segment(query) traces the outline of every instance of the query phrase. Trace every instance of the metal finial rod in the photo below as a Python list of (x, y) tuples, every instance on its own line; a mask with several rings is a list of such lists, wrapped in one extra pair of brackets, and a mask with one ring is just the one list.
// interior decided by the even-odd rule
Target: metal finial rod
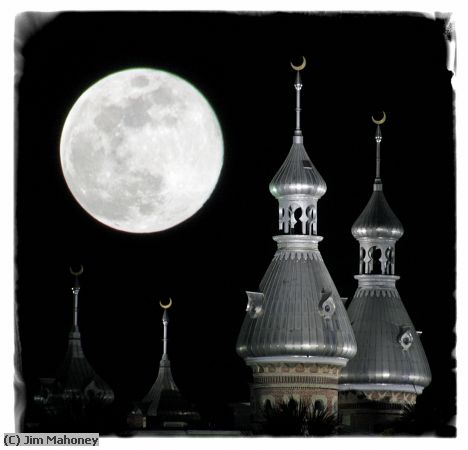
[(73, 326), (77, 328), (78, 326), (78, 301), (79, 287), (77, 288), (73, 288), (74, 299), (73, 318)]
[(384, 110), (382, 119), (378, 120), (374, 119), (372, 115), (372, 120), (377, 126), (375, 137), (376, 143), (376, 182), (378, 179), (379, 183), (380, 181), (381, 170), (380, 172), (381, 165), (381, 160), (380, 145), (382, 138), (382, 136), (380, 126), (382, 124), (386, 121), (386, 114)]
[(169, 320), (168, 319), (168, 315), (167, 310), (164, 310), (163, 317), (162, 322), (163, 320), (163, 355), (167, 355), (168, 331), (168, 324)]
[(296, 91), (296, 109), (295, 107), (296, 115), (296, 124), (295, 135), (301, 135), (300, 116), (301, 109), (300, 104), (300, 93), (302, 86), (301, 79), (299, 71), (298, 71), (296, 75), (295, 87)]
[(300, 71), (304, 69), (306, 64), (306, 60), (303, 56), (303, 61), (300, 66), (296, 66), (291, 63), (291, 67), (296, 71), (296, 77), (294, 86), (296, 90), (296, 106), (295, 110), (296, 114), (296, 127), (294, 132), (293, 143), (302, 143), (302, 134), (300, 122), (300, 114), (301, 110), (300, 99), (300, 92), (302, 88), (302, 83), (300, 75)]
[(376, 178), (380, 180), (380, 172), (381, 160), (380, 143), (382, 139), (381, 131), (380, 129), (380, 125), (377, 125), (377, 129), (375, 138), (376, 140)]
[(75, 276), (74, 286), (72, 287), (72, 291), (74, 296), (73, 319), (73, 326), (74, 328), (78, 328), (78, 295), (80, 290), (79, 277), (83, 272), (84, 270), (83, 265), (80, 265), (80, 270), (76, 272), (70, 267), (69, 269), (71, 274)]
[(168, 314), (168, 310), (172, 305), (172, 300), (173, 299), (169, 298), (169, 302), (170, 303), (164, 304), (160, 301), (160, 305), (164, 310), (163, 317), (162, 315), (163, 329), (163, 357), (167, 356), (167, 349), (168, 337), (167, 337), (169, 318)]

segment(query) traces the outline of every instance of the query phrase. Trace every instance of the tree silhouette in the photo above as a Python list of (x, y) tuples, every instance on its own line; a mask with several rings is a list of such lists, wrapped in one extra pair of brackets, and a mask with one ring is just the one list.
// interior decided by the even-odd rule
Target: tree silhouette
[(327, 436), (335, 433), (337, 424), (337, 419), (335, 415), (320, 407), (316, 406), (310, 407), (309, 403), (301, 400), (297, 401), (292, 397), (287, 401), (279, 402), (273, 405), (267, 400), (262, 412), (264, 418), (263, 433), (274, 436)]

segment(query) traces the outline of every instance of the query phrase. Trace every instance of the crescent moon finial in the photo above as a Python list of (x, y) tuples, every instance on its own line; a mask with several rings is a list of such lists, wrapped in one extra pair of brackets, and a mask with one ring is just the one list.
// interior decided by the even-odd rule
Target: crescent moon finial
[(383, 111), (383, 115), (382, 119), (378, 120), (375, 120), (373, 116), (372, 115), (372, 120), (376, 125), (380, 125), (383, 124), (386, 120), (386, 115), (385, 111)]
[(69, 269), (71, 274), (75, 276), (78, 276), (82, 274), (84, 270), (82, 263), (80, 266), (80, 270), (77, 272), (73, 271), (72, 266), (71, 268), (71, 265)]
[(292, 68), (297, 71), (300, 71), (304, 69), (306, 65), (306, 58), (303, 56), (302, 55), (303, 60), (302, 64), (298, 66), (295, 66), (292, 62), (290, 63)]
[(159, 303), (161, 307), (161, 308), (166, 309), (170, 308), (172, 305), (172, 300), (169, 296), (169, 303), (165, 305), (160, 301)]

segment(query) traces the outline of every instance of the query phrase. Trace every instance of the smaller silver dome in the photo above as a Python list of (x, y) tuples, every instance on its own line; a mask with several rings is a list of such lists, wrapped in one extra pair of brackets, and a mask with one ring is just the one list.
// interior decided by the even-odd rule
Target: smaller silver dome
[(395, 284), (398, 276), (369, 275), (355, 276), (359, 280), (359, 285), (348, 309), (349, 318), (352, 324), (357, 343), (358, 351), (356, 355), (341, 372), (340, 383), (343, 389), (345, 385), (367, 387), (373, 386), (382, 388), (392, 385), (400, 390), (413, 392), (422, 390), (431, 383), (431, 371), (420, 339), (396, 288)]
[(286, 159), (270, 183), (269, 188), (272, 195), (276, 198), (293, 195), (309, 195), (317, 199), (322, 197), (325, 193), (327, 188), (326, 183), (311, 161), (302, 143), (294, 142)]
[(73, 328), (69, 335), (69, 339), (68, 346), (64, 360), (58, 370), (56, 381), (61, 397), (67, 397), (82, 398), (88, 400), (92, 398), (99, 401), (103, 406), (112, 403), (114, 399), (114, 394), (111, 388), (93, 369), (83, 352), (80, 333), (77, 328)]
[(368, 203), (360, 215), (351, 228), (352, 235), (357, 239), (364, 238), (376, 238), (393, 239), (398, 240), (404, 234), (404, 229), (401, 223), (390, 207), (382, 191), (382, 184), (376, 183), (374, 186), (374, 190)]

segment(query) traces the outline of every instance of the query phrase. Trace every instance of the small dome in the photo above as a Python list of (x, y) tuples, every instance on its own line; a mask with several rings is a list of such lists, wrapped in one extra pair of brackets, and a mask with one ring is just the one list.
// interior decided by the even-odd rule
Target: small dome
[[(400, 239), (404, 232), (402, 224), (391, 209), (381, 189), (374, 191), (368, 203), (361, 214), (353, 225), (351, 230), (352, 234), (356, 239), (365, 238), (375, 238)], [(381, 188), (381, 184), (377, 186)]]
[(272, 195), (276, 198), (292, 195), (302, 194), (311, 196), (318, 199), (324, 195), (327, 188), (324, 180), (311, 161), (303, 145), (299, 143), (293, 143), (290, 151), (285, 161), (270, 183), (269, 188)]
[(98, 402), (103, 406), (112, 403), (114, 399), (114, 394), (111, 388), (94, 370), (88, 361), (83, 352), (80, 333), (77, 329), (73, 329), (70, 334), (68, 346), (65, 358), (58, 370), (56, 381), (61, 396), (71, 396), (88, 400), (92, 399)]

